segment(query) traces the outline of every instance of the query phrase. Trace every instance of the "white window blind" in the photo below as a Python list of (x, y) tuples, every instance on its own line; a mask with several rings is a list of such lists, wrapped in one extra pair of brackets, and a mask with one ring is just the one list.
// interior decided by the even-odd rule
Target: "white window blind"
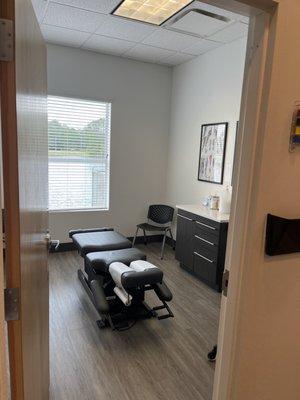
[(109, 103), (53, 96), (48, 96), (49, 164), (49, 210), (108, 209), (109, 205), (109, 170), (110, 146), (111, 104)]

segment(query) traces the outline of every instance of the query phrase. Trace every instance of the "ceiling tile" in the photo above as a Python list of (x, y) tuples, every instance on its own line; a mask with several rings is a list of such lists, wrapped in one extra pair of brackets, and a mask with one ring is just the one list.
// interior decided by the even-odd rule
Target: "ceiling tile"
[(182, 53), (175, 53), (175, 54), (161, 60), (161, 63), (172, 66), (179, 65), (183, 63), (187, 62), (196, 57), (193, 55)]
[(90, 35), (89, 33), (81, 32), (53, 26), (42, 24), (41, 28), (44, 38), (46, 42), (51, 43), (58, 44), (66, 46), (79, 47), (87, 40)]
[(50, 25), (52, 25), (85, 32), (94, 32), (104, 21), (106, 17), (104, 14), (99, 14), (84, 10), (72, 7), (62, 5), (54, 3), (50, 3), (47, 10), (43, 23)]
[(193, 55), (200, 55), (206, 52), (214, 49), (223, 45), (223, 43), (211, 41), (211, 40), (202, 39), (199, 42), (194, 45), (190, 47), (185, 49), (184, 52)]
[(212, 40), (217, 41), (224, 43), (228, 43), (243, 37), (247, 36), (248, 32), (248, 25), (240, 22), (238, 22), (208, 37)]
[(153, 32), (156, 28), (150, 25), (137, 22), (132, 22), (118, 17), (108, 16), (105, 22), (100, 27), (95, 33), (116, 38), (130, 40), (128, 41), (139, 42), (143, 40)]
[(97, 35), (94, 34), (85, 42), (82, 48), (107, 54), (119, 55), (123, 54), (130, 49), (135, 45), (135, 43), (124, 40), (117, 39), (113, 38), (109, 38), (105, 36)]
[(131, 58), (147, 62), (157, 63), (158, 62), (162, 59), (166, 58), (174, 54), (175, 54), (175, 52), (168, 50), (155, 47), (147, 46), (142, 44), (138, 44), (130, 50), (126, 52), (123, 56), (129, 58)]
[(229, 23), (219, 19), (213, 18), (202, 14), (195, 11), (190, 11), (190, 12), (174, 23), (171, 27), (173, 29), (179, 30), (199, 35), (203, 37), (214, 33), (221, 29), (225, 28)]
[(160, 28), (153, 33), (143, 41), (143, 43), (149, 45), (175, 51), (180, 51), (186, 48), (191, 46), (199, 41), (200, 39), (193, 36), (187, 35), (173, 31)]
[(77, 7), (82, 9), (103, 13), (108, 14), (112, 12), (117, 6), (120, 2), (120, 0), (50, 0), (56, 3)]
[(47, 0), (32, 0), (32, 2), (34, 9), (36, 15), (38, 20), (41, 21), (43, 19), (48, 2)]

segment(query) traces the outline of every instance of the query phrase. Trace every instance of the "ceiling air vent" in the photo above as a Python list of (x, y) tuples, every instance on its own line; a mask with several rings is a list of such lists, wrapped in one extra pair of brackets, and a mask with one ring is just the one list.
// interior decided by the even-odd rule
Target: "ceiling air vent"
[(186, 33), (202, 37), (211, 35), (220, 30), (226, 27), (231, 21), (230, 19), (223, 16), (206, 11), (197, 9), (191, 9), (182, 14), (173, 20), (167, 28), (172, 29)]

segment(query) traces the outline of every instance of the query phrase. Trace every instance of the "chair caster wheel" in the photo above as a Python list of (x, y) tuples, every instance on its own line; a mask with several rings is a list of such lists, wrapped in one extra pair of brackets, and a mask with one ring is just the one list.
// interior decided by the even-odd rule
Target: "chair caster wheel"
[(216, 360), (217, 354), (217, 346), (214, 346), (212, 350), (207, 354), (207, 357), (208, 361), (213, 362), (217, 361)]

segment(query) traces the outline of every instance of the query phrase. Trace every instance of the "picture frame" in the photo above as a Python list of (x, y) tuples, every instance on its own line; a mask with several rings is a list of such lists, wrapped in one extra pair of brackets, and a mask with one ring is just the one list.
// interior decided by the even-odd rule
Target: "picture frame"
[(223, 185), (226, 149), (228, 129), (228, 122), (204, 124), (201, 127), (201, 133), (199, 157), (198, 176), (198, 181)]

